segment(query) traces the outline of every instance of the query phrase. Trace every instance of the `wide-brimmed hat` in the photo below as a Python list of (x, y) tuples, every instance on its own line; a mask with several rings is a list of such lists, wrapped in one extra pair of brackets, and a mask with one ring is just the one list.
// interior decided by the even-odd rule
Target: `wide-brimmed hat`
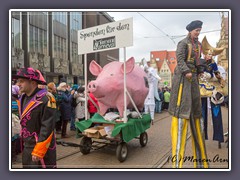
[(39, 70), (36, 70), (30, 67), (26, 67), (19, 69), (20, 70), (16, 73), (18, 74), (12, 75), (13, 80), (14, 79), (23, 78), (35, 81), (39, 84), (47, 85), (45, 84), (47, 84), (43, 76)]
[(186, 26), (186, 28), (189, 32), (193, 30), (198, 28), (202, 28), (202, 26), (203, 22), (199, 20), (194, 20), (196, 21), (193, 21)]

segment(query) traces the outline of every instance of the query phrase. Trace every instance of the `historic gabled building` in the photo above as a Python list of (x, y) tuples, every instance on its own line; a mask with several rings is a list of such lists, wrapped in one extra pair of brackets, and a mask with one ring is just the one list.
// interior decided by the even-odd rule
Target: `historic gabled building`
[(151, 51), (150, 54), (150, 60), (151, 58), (149, 65), (153, 67), (151, 62), (156, 62), (158, 73), (159, 75), (162, 79), (159, 85), (160, 85), (160, 87), (166, 86), (171, 87), (172, 85), (172, 78), (174, 71), (175, 68), (177, 64), (175, 51), (168, 51), (164, 50), (166, 51)]
[[(84, 55), (78, 55), (78, 41), (77, 34), (78, 30), (100, 25), (114, 21), (106, 12), (79, 12), (75, 11), (69, 12), (61, 12), (53, 11), (55, 12), (33, 11), (30, 12), (26, 11), (12, 11), (11, 14), (11, 43), (12, 49), (11, 58), (11, 65), (12, 73), (15, 74), (18, 69), (24, 66), (30, 66), (40, 70), (43, 74), (47, 82), (53, 81), (57, 84), (61, 78), (65, 78), (68, 84), (83, 84), (84, 80)], [(87, 54), (87, 59), (88, 65), (93, 58), (102, 66), (114, 60), (119, 60), (119, 49), (115, 50), (112, 50)], [(94, 78), (88, 70), (88, 81)]]
[(224, 17), (224, 15), (222, 15), (221, 32), (220, 39), (218, 43), (217, 42), (217, 47), (225, 47), (224, 51), (220, 54), (218, 56), (218, 65), (223, 66), (226, 71), (227, 72), (228, 72), (228, 68), (229, 54), (229, 45), (228, 47), (229, 41), (229, 21), (228, 17)]

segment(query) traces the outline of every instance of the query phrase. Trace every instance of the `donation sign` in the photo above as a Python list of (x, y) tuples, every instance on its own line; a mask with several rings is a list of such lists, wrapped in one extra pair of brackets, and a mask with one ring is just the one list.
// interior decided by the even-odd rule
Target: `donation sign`
[(78, 33), (78, 54), (82, 54), (91, 53), (109, 50), (114, 49), (131, 46), (133, 45), (133, 19), (132, 18), (119, 21), (109, 23), (85, 29), (79, 30)]

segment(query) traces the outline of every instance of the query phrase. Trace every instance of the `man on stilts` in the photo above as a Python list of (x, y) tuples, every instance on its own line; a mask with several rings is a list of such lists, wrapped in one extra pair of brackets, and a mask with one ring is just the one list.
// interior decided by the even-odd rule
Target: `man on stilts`
[(199, 65), (199, 61), (201, 53), (201, 44), (198, 40), (199, 35), (202, 27), (202, 22), (198, 20), (189, 23), (186, 28), (189, 32), (188, 36), (179, 42), (177, 48), (176, 54), (177, 56), (177, 65), (174, 72), (172, 89), (170, 98), (169, 109), (169, 113), (173, 116), (172, 121), (171, 133), (172, 139), (172, 163), (173, 168), (182, 168), (184, 159), (186, 143), (188, 122), (190, 124), (191, 132), (192, 143), (194, 162), (194, 168), (208, 168), (207, 155), (205, 145), (204, 133), (202, 121), (201, 107), (201, 103), (198, 79), (199, 74), (203, 73), (203, 69)]

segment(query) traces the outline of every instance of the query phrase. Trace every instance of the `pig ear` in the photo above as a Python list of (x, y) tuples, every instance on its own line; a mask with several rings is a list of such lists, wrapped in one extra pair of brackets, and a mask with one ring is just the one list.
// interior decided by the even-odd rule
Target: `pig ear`
[(93, 59), (90, 63), (89, 69), (91, 73), (95, 76), (98, 76), (102, 70), (102, 67), (94, 60)]
[[(135, 64), (135, 59), (132, 57), (126, 61), (126, 74), (131, 72), (134, 68)], [(121, 67), (121, 72), (124, 73), (124, 64), (122, 64)]]

